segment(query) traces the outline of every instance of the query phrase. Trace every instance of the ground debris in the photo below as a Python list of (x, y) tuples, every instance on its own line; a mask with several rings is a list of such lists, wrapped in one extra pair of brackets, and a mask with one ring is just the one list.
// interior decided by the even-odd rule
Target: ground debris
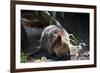
[(79, 47), (75, 47), (71, 49), (71, 60), (89, 60), (90, 53), (89, 50), (83, 48), (81, 49), (77, 48)]
[(44, 56), (39, 59), (32, 58), (28, 61), (31, 62), (39, 63), (42, 62), (51, 62), (53, 60), (47, 59), (48, 58)]

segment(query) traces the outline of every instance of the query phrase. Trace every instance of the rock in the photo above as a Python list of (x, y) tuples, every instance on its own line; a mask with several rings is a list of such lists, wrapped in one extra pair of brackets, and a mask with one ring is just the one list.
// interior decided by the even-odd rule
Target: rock
[(29, 39), (27, 35), (27, 31), (26, 33), (25, 29), (23, 25), (21, 25), (21, 51), (25, 51), (26, 48), (29, 47)]

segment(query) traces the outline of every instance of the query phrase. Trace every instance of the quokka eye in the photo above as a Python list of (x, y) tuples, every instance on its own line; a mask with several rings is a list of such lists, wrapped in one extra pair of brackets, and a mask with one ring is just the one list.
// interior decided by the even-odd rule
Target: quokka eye
[(54, 31), (54, 33), (57, 33), (57, 31)]

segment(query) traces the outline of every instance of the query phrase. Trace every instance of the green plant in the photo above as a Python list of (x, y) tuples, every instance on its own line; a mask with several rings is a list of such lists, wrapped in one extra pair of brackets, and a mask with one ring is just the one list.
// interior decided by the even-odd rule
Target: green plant
[(28, 55), (22, 52), (21, 55), (21, 63), (25, 63), (28, 62)]
[(74, 45), (76, 45), (78, 41), (74, 35), (75, 34), (69, 34), (70, 42)]

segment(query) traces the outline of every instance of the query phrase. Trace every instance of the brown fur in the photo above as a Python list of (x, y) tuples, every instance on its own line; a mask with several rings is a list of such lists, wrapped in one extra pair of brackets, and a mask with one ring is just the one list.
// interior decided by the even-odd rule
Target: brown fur
[(63, 36), (64, 35), (59, 35), (57, 39), (54, 44), (55, 45), (51, 45), (54, 46), (50, 49), (48, 49), (48, 52), (51, 54), (55, 53), (58, 57), (60, 57), (64, 55), (69, 56), (70, 54), (70, 48), (68, 44), (64, 41), (62, 40)]

